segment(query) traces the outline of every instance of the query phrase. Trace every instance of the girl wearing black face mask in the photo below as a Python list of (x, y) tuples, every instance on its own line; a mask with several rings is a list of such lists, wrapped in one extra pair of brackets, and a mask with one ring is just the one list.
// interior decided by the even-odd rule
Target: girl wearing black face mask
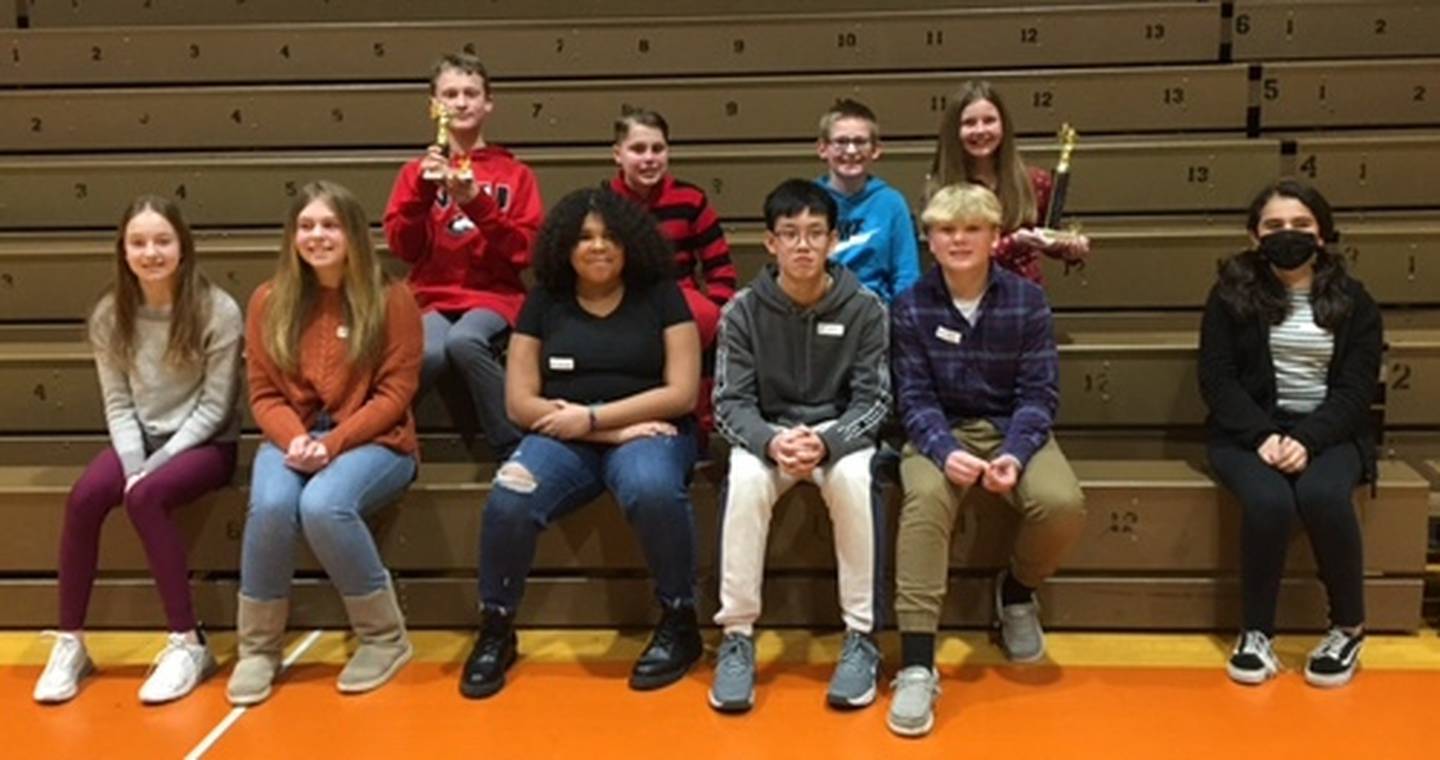
[(1362, 540), (1351, 497), (1356, 485), (1374, 480), (1375, 434), (1368, 414), (1379, 374), (1382, 340), (1381, 317), (1375, 302), (1324, 244), (1335, 239), (1331, 209), (1319, 191), (1296, 181), (1283, 180), (1261, 191), (1251, 205), (1248, 225), (1253, 247), (1224, 262), (1206, 305), (1200, 336), (1199, 376), (1202, 395), (1209, 408), (1209, 459), (1216, 478), (1235, 495), (1242, 508), (1241, 561), (1244, 627), (1226, 670), (1239, 683), (1260, 685), (1280, 670), (1271, 646), (1276, 605), (1293, 518), (1297, 513), (1308, 535), (1328, 597), (1331, 629), (1309, 657), (1304, 677), (1311, 685), (1333, 687), (1348, 683), (1355, 671), (1363, 638)]

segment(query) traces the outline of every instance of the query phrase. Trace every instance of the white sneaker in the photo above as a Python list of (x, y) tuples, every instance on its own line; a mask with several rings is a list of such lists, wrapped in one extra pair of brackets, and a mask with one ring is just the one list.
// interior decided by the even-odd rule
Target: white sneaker
[(146, 704), (158, 704), (178, 699), (193, 691), (196, 686), (215, 671), (216, 663), (207, 646), (202, 642), (191, 643), (186, 634), (173, 632), (168, 635), (167, 645), (157, 656), (150, 674), (139, 690), (139, 699)]
[(94, 668), (80, 636), (75, 633), (48, 631), (41, 634), (55, 639), (47, 664), (36, 684), (33, 693), (34, 700), (41, 703), (63, 703), (77, 695), (79, 680), (93, 672)]

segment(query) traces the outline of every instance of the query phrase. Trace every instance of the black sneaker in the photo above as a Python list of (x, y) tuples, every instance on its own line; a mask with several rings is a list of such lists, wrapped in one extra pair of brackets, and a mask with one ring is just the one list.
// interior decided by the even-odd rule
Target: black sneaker
[(1310, 653), (1305, 672), (1305, 681), (1315, 687), (1339, 687), (1348, 683), (1353, 677), (1359, 663), (1359, 656), (1365, 636), (1363, 631), (1351, 636), (1338, 627), (1330, 630), (1315, 649)]
[(1279, 661), (1273, 651), (1270, 638), (1258, 630), (1245, 630), (1240, 636), (1227, 666), (1227, 672), (1230, 678), (1238, 683), (1249, 685), (1261, 684), (1278, 674), (1280, 667)]
[(663, 608), (661, 618), (646, 648), (634, 665), (629, 682), (630, 688), (640, 691), (658, 689), (678, 681), (702, 655), (703, 648), (694, 607), (690, 605), (667, 606)]
[(460, 680), (460, 691), (464, 697), (472, 699), (486, 698), (499, 692), (505, 684), (505, 673), (517, 658), (517, 637), (513, 627), (513, 617), (495, 612), (487, 611), (478, 637), (466, 661)]

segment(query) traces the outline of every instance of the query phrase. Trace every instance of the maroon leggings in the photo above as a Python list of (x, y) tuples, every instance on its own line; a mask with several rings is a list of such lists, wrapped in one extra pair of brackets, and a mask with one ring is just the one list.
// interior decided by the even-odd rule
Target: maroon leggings
[(176, 455), (159, 469), (139, 480), (127, 496), (124, 492), (125, 478), (120, 460), (112, 447), (107, 447), (94, 458), (72, 488), (67, 501), (59, 555), (60, 630), (82, 629), (96, 573), (101, 527), (107, 514), (122, 502), (140, 538), (165, 611), (170, 631), (187, 631), (197, 627), (189, 590), (185, 542), (169, 512), (229, 483), (236, 466), (236, 443), (206, 443)]

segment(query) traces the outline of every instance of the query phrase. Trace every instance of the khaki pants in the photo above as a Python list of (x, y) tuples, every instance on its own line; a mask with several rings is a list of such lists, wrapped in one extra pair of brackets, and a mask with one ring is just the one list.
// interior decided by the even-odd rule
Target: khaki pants
[[(911, 444), (905, 445), (900, 468), (904, 494), (897, 540), (897, 585), (896, 608), (898, 627), (903, 632), (932, 633), (937, 630), (946, 587), (952, 532), (966, 489), (951, 484), (939, 467)], [(1056, 569), (1063, 554), (1078, 537), (1084, 525), (1084, 496), (1072, 470), (1052, 435), (1025, 466), (1017, 485), (1005, 498), (1020, 514), (1022, 522), (1012, 553), (1011, 571), (1020, 583), (1033, 588), (1040, 586)], [(988, 420), (967, 421), (954, 431), (969, 451), (986, 460), (994, 458), (1003, 443), (1003, 436)]]

